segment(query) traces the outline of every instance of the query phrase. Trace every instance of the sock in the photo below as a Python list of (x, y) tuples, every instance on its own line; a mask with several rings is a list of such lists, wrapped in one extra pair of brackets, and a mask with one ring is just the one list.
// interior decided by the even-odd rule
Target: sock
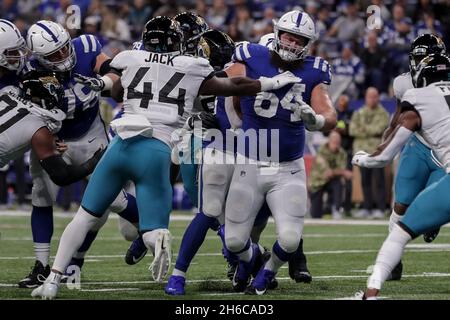
[(77, 213), (71, 222), (66, 227), (61, 237), (58, 249), (52, 269), (64, 273), (72, 257), (82, 244), (88, 232), (98, 224), (100, 219), (90, 214), (81, 207), (80, 207)]
[(403, 251), (407, 243), (411, 240), (411, 236), (398, 225), (394, 225), (392, 230), (383, 244), (378, 254), (372, 274), (369, 278), (366, 287), (380, 290), (382, 285), (391, 273), (394, 268), (400, 262)]
[(184, 233), (176, 261), (175, 268), (181, 271), (186, 272), (192, 260), (203, 243), (206, 236), (208, 230), (218, 222), (215, 218), (206, 216), (203, 212), (198, 212), (189, 225)]
[(293, 254), (294, 253), (289, 253), (284, 250), (279, 244), (277, 240), (273, 245), (272, 252), (270, 259), (265, 263), (264, 269), (272, 271), (276, 273), (282, 265), (286, 263), (290, 258)]
[(182, 276), (180, 277), (186, 278), (186, 272), (184, 272), (176, 268), (175, 267), (172, 273), (173, 276)]
[(389, 233), (391, 232), (395, 224), (396, 226), (397, 222), (401, 221), (401, 220), (403, 216), (396, 213), (394, 209), (392, 209), (392, 212), (390, 216), (389, 223)]
[(52, 206), (46, 207), (39, 207), (33, 206), (31, 217), (31, 225), (34, 245), (36, 260), (40, 261), (44, 266), (44, 267), (48, 265), (49, 258), (50, 252), (50, 245), (53, 232), (53, 210)]
[(39, 243), (35, 242), (34, 245), (34, 249), (36, 260), (40, 261), (45, 268), (48, 264), (50, 252), (50, 243)]
[(138, 224), (133, 224), (126, 220), (121, 217), (119, 217), (119, 223), (118, 221), (119, 229), (119, 230), (122, 236), (128, 241), (134, 241), (139, 235)]
[(250, 239), (249, 239), (246, 244), (244, 248), (240, 251), (235, 253), (239, 258), (239, 260), (246, 262), (250, 262), (253, 256), (253, 252), (252, 243)]
[(127, 204), (126, 208), (122, 211), (117, 213), (119, 216), (133, 224), (139, 222), (139, 215), (137, 206), (136, 199), (132, 194), (127, 193)]

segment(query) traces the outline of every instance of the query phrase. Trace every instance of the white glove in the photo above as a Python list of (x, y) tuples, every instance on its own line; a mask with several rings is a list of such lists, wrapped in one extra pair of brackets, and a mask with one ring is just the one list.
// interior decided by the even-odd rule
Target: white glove
[(295, 76), (292, 72), (288, 71), (278, 75), (271, 78), (264, 77), (260, 77), (258, 80), (260, 81), (261, 85), (261, 91), (266, 91), (275, 90), (283, 87), (289, 84), (296, 83), (300, 83), (301, 79)]
[(365, 165), (367, 161), (367, 157), (369, 157), (369, 153), (368, 153), (364, 151), (360, 151), (356, 152), (352, 159), (352, 164), (355, 165), (362, 167), (365, 167)]
[(89, 77), (81, 75), (82, 74), (75, 73), (74, 76), (74, 80), (78, 83), (80, 83), (88, 87), (94, 91), (100, 92), (106, 90), (111, 90), (113, 83), (113, 82), (108, 76), (104, 76), (99, 79), (94, 77)]
[(58, 132), (61, 128), (62, 126), (62, 122), (60, 121), (48, 121), (46, 124), (46, 126), (51, 133), (54, 134)]
[(293, 106), (292, 109), (296, 115), (298, 117), (302, 119), (306, 127), (310, 131), (317, 131), (323, 128), (325, 122), (325, 118), (321, 115), (316, 113), (311, 106), (306, 103), (298, 96), (296, 96), (296, 101)]

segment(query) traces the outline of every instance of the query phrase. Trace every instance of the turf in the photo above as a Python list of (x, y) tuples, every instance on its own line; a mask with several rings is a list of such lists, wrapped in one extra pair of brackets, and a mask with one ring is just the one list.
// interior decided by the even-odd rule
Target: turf
[[(100, 232), (88, 255), (82, 274), (81, 290), (70, 290), (64, 286), (58, 298), (67, 299), (225, 299), (230, 300), (249, 299), (245, 295), (234, 293), (230, 282), (226, 278), (226, 263), (220, 254), (221, 242), (212, 230), (189, 270), (185, 297), (170, 297), (164, 294), (163, 290), (165, 283), (154, 283), (150, 278), (148, 267), (151, 262), (151, 256), (147, 257), (135, 266), (126, 266), (123, 257), (129, 245), (118, 232), (117, 220), (112, 217)], [(321, 225), (308, 223), (305, 227), (304, 246), (313, 280), (311, 284), (298, 284), (289, 278), (287, 267), (282, 268), (278, 274), (279, 287), (263, 296), (251, 297), (252, 300), (257, 299), (335, 299), (352, 297), (357, 291), (364, 288), (368, 275), (366, 271), (369, 265), (373, 264), (377, 253), (387, 233), (387, 225)], [(408, 248), (403, 258), (404, 268), (404, 276), (401, 281), (387, 282), (383, 289), (381, 296), (387, 299), (450, 299), (450, 268), (448, 263), (450, 256), (450, 229), (444, 227), (438, 238), (431, 244), (425, 244), (421, 238), (414, 241)], [(29, 217), (0, 215), (0, 299), (30, 299), (30, 289), (18, 289), (17, 282), (27, 274), (34, 263)], [(170, 229), (174, 237), (173, 250), (177, 252), (188, 221), (171, 221)], [(70, 218), (56, 217), (54, 237), (52, 245), (52, 256), (56, 253), (57, 243), (65, 225), (69, 222)], [(264, 246), (271, 247), (275, 238), (274, 224), (270, 223), (264, 232), (261, 242)]]

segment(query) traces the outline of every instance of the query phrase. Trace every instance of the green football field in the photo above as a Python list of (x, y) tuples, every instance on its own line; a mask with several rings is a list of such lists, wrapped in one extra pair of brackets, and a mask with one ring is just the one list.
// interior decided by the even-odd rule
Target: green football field
[[(123, 257), (129, 245), (119, 234), (116, 216), (112, 216), (99, 234), (88, 254), (81, 276), (81, 290), (70, 290), (64, 286), (58, 297), (65, 299), (244, 299), (250, 297), (233, 292), (230, 281), (226, 279), (226, 265), (220, 251), (221, 242), (214, 232), (210, 231), (204, 244), (189, 270), (185, 296), (176, 298), (165, 295), (163, 291), (165, 283), (157, 283), (153, 282), (147, 269), (153, 258), (147, 257), (138, 264), (133, 266), (126, 265)], [(329, 220), (324, 220), (319, 222), (308, 220), (305, 226), (304, 246), (313, 280), (311, 284), (298, 284), (289, 278), (287, 267), (283, 267), (278, 274), (279, 287), (263, 296), (249, 298), (254, 299), (347, 299), (353, 297), (356, 292), (364, 288), (368, 276), (367, 269), (374, 261), (378, 250), (387, 234), (387, 221), (378, 222), (349, 220), (336, 224)], [(444, 227), (439, 236), (432, 244), (425, 244), (421, 237), (409, 245), (403, 259), (404, 265), (404, 276), (401, 281), (387, 282), (380, 296), (385, 299), (450, 299), (450, 228)], [(30, 299), (31, 290), (18, 288), (16, 283), (27, 274), (34, 263), (29, 217), (24, 214), (16, 216), (10, 210), (0, 215), (0, 299)], [(175, 260), (183, 233), (188, 223), (189, 216), (176, 213), (169, 226), (174, 237), (173, 250)], [(56, 253), (57, 244), (64, 227), (71, 219), (60, 215), (55, 218), (55, 229), (52, 247), (52, 256)], [(270, 223), (262, 235), (262, 244), (271, 248), (275, 238), (274, 224)]]

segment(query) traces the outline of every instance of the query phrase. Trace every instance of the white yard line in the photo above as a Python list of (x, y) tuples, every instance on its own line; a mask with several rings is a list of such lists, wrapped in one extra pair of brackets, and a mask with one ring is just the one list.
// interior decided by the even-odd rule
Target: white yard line
[[(406, 247), (406, 252), (445, 252), (450, 251), (450, 244), (411, 244)], [(363, 249), (356, 249), (352, 250), (339, 250), (317, 251), (306, 251), (305, 254), (308, 255), (339, 254), (369, 253), (374, 253), (378, 252), (378, 249), (373, 249), (369, 250)], [(88, 255), (85, 259), (98, 259), (119, 258), (123, 258), (125, 255)], [(36, 258), (33, 256), (25, 256), (21, 257), (13, 256), (5, 256), (0, 258), (0, 260), (33, 260)], [(196, 256), (223, 256), (218, 252), (216, 253), (197, 253)], [(174, 253), (174, 256), (177, 256), (177, 253)], [(54, 256), (50, 257), (54, 259)]]
[[(152, 281), (103, 281), (101, 282), (93, 281), (91, 282), (81, 282), (81, 286), (86, 285), (127, 285), (150, 284), (160, 284), (160, 282)], [(314, 276), (314, 280), (324, 280), (324, 281), (340, 279), (366, 279), (369, 275), (327, 275), (323, 276)], [(407, 278), (423, 278), (450, 277), (450, 273), (423, 273), (421, 274), (403, 274), (402, 277)], [(207, 282), (224, 283), (228, 283), (231, 281), (228, 279), (197, 279), (195, 280), (187, 280), (187, 283), (200, 283)], [(0, 283), (0, 287), (16, 287), (18, 284)], [(293, 281), (288, 277), (277, 277), (277, 281)], [(94, 289), (98, 291), (102, 290), (106, 291), (110, 288), (106, 288), (102, 289)], [(135, 288), (122, 288), (127, 289), (139, 290), (141, 289)], [(93, 290), (87, 289), (90, 291), (95, 291)]]
[[(372, 226), (379, 225), (388, 225), (388, 220), (368, 220), (350, 219), (336, 220), (314, 219), (305, 219), (305, 224), (308, 225), (368, 225)], [(6, 210), (0, 210), (0, 217), (28, 217), (31, 215), (30, 211), (16, 210), (18, 211)], [(191, 221), (195, 215), (191, 214), (173, 214), (170, 218), (171, 221)], [(68, 213), (56, 212), (53, 216), (60, 218), (72, 218), (75, 213), (73, 212)], [(111, 214), (109, 218), (112, 219), (118, 219), (118, 216), (115, 214)], [(270, 217), (269, 222), (273, 223), (273, 219)], [(443, 226), (446, 227), (450, 227), (450, 223)]]

